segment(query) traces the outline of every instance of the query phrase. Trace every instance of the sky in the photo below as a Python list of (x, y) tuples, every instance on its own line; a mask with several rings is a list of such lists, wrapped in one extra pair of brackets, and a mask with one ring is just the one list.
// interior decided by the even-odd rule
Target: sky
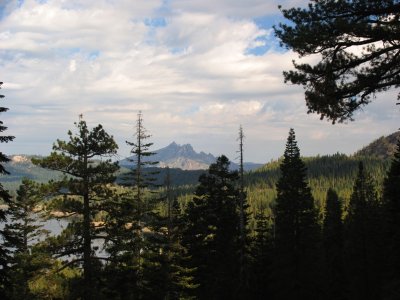
[(1, 151), (7, 154), (49, 154), (56, 139), (67, 139), (67, 134), (82, 113), (90, 128), (100, 123), (113, 136), (119, 145), (119, 158), (124, 158), (130, 154), (125, 141), (133, 139), (134, 128), (138, 112), (142, 110), (144, 125), (150, 134), (154, 150), (164, 147), (173, 141), (182, 144), (190, 143), (196, 151), (202, 151), (216, 155), (224, 154), (234, 161), (237, 156), (237, 140), (239, 125), (243, 126), (245, 137), (245, 161), (266, 162), (282, 156), (289, 129), (294, 127), (301, 152), (304, 156), (340, 153), (351, 154), (378, 137), (398, 130), (400, 110), (396, 104), (397, 94), (394, 90), (376, 95), (372, 103), (356, 114), (354, 122), (334, 125), (314, 114), (307, 114), (302, 87), (283, 83), (282, 71), (292, 69), (292, 59), (298, 60), (298, 55), (281, 47), (273, 32), (272, 26), (284, 21), (277, 5), (288, 8), (307, 5), (305, 0), (57, 0), (0, 0), (0, 81), (4, 82), (1, 92), (5, 97), (0, 104), (11, 109), (0, 116), (7, 128), (6, 133), (17, 137), (13, 142), (1, 145)]

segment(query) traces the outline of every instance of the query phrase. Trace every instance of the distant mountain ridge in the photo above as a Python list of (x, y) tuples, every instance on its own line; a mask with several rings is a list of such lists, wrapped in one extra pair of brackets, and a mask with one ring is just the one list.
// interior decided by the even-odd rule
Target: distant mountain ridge
[(356, 156), (374, 156), (379, 158), (386, 159), (393, 157), (397, 146), (397, 142), (400, 138), (400, 131), (391, 134), (387, 136), (383, 136), (375, 140), (354, 154)]
[[(216, 157), (210, 153), (206, 154), (206, 153), (202, 151), (197, 153), (190, 144), (179, 145), (175, 142), (173, 142), (165, 147), (154, 151), (156, 154), (144, 159), (160, 162), (157, 166), (163, 168), (167, 167), (174, 168), (178, 168), (184, 170), (204, 170), (208, 169), (210, 165), (216, 161)], [(246, 171), (255, 169), (263, 165), (262, 164), (250, 163), (244, 163), (244, 168)], [(132, 166), (132, 162), (128, 158), (120, 161), (120, 165), (128, 168)], [(231, 169), (237, 169), (239, 168), (238, 164), (231, 162)]]
[[(314, 169), (313, 164), (323, 163), (327, 167), (323, 170), (319, 167), (314, 176), (327, 176), (325, 172), (341, 173), (344, 169), (352, 170), (353, 174), (356, 170), (359, 158), (368, 161), (376, 166), (381, 165), (382, 169), (378, 173), (382, 173), (388, 166), (390, 162), (389, 158), (393, 155), (396, 147), (397, 141), (400, 137), (400, 132), (396, 132), (388, 136), (379, 138), (355, 153), (351, 156), (342, 155), (326, 156), (309, 158), (305, 158), (306, 164), (312, 175)], [(199, 175), (203, 173), (205, 169), (208, 169), (209, 164), (214, 163), (216, 159), (212, 154), (207, 154), (203, 152), (197, 153), (190, 144), (180, 146), (176, 143), (172, 143), (166, 147), (156, 151), (158, 153), (152, 157), (152, 160), (160, 161), (159, 167), (170, 166), (173, 185), (188, 185), (197, 183)], [(6, 170), (10, 172), (10, 175), (0, 176), (0, 181), (7, 190), (15, 191), (21, 182), (22, 178), (26, 177), (39, 182), (46, 182), (52, 179), (56, 180), (62, 177), (62, 173), (45, 169), (35, 165), (31, 162), (31, 158), (40, 156), (30, 155), (10, 155), (11, 162), (5, 164)], [(272, 179), (279, 175), (279, 159), (266, 165), (245, 163), (245, 170), (252, 170), (247, 177), (249, 181), (260, 180), (264, 182), (272, 181), (268, 184), (272, 186), (276, 183)], [(131, 163), (127, 159), (120, 161), (122, 172), (126, 172), (126, 167), (131, 167)], [(157, 184), (162, 184), (165, 176), (165, 169), (162, 167), (160, 174), (157, 179)], [(238, 164), (231, 162), (232, 169), (238, 169)], [(336, 170), (339, 166), (340, 171)]]

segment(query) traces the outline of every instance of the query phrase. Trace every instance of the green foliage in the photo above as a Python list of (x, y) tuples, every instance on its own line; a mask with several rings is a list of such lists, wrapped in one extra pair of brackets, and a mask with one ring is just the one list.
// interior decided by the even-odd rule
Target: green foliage
[(382, 223), (381, 204), (378, 200), (373, 181), (363, 167), (360, 161), (358, 174), (355, 182), (349, 205), (348, 212), (345, 222), (346, 228), (346, 255), (347, 277), (349, 281), (349, 295), (350, 299), (380, 299), (381, 295), (382, 275), (382, 250), (384, 245), (382, 243)]
[(108, 201), (114, 194), (114, 190), (110, 185), (115, 179), (114, 175), (119, 166), (112, 163), (109, 157), (115, 155), (118, 147), (113, 138), (99, 125), (89, 130), (85, 121), (81, 119), (76, 125), (77, 133), (68, 132), (69, 141), (58, 140), (53, 146), (53, 152), (46, 158), (33, 160), (34, 163), (46, 168), (59, 171), (69, 176), (60, 181), (50, 183), (50, 189), (55, 194), (63, 195), (63, 200), (61, 208), (63, 213), (73, 213), (77, 218), (70, 223), (61, 235), (51, 240), (53, 252), (57, 253), (57, 257), (75, 256), (66, 266), (83, 264), (83, 299), (90, 299), (94, 297), (93, 289), (96, 285), (95, 272), (98, 257), (92, 244), (93, 240), (101, 236), (102, 227), (94, 224), (94, 217), (103, 211)]
[(145, 141), (151, 137), (147, 132), (143, 124), (142, 112), (139, 112), (137, 118), (135, 137), (137, 139), (133, 142), (126, 141), (127, 144), (132, 147), (131, 150), (132, 157), (128, 160), (133, 163), (133, 170), (129, 173), (133, 176), (131, 178), (132, 182), (127, 182), (124, 184), (130, 185), (136, 188), (138, 200), (140, 200), (141, 193), (144, 188), (155, 186), (154, 181), (156, 180), (153, 176), (159, 172), (147, 168), (155, 165), (159, 162), (154, 162), (145, 158), (150, 157), (156, 153), (149, 151), (149, 148), (154, 144), (150, 142)]
[(44, 273), (50, 267), (51, 263), (50, 257), (43, 247), (40, 242), (49, 233), (43, 227), (41, 220), (41, 216), (42, 212), (40, 206), (41, 197), (39, 187), (33, 182), (25, 179), (17, 192), (17, 197), (11, 200), (7, 212), (7, 217), (8, 221), (5, 226), (4, 231), (5, 241), (4, 246), (8, 248), (12, 253), (12, 257), (8, 261), (10, 268), (9, 274), (10, 280), (8, 287), (7, 292), (12, 299), (22, 299), (33, 298), (29, 286), (29, 282), (40, 273)]
[(50, 269), (45, 272), (36, 273), (34, 277), (30, 279), (29, 284), (29, 289), (31, 295), (29, 299), (45, 300), (64, 299), (77, 299), (80, 292), (76, 290), (77, 285), (73, 284), (80, 279), (81, 275), (81, 270), (74, 268), (67, 267), (61, 270), (63, 264), (59, 261), (55, 261)]
[(249, 292), (251, 299), (266, 299), (271, 296), (272, 289), (271, 285), (272, 273), (273, 249), (273, 242), (274, 236), (273, 227), (271, 223), (271, 218), (269, 218), (263, 213), (258, 213), (254, 218), (256, 223), (254, 231), (254, 236), (252, 237), (252, 241), (250, 255), (251, 253), (250, 268), (250, 287)]
[[(198, 183), (198, 179), (200, 175), (205, 173), (205, 170), (185, 170), (174, 168), (169, 168), (169, 171), (172, 184), (175, 186), (195, 185)], [(151, 183), (156, 187), (162, 187), (164, 180), (166, 176), (167, 168), (151, 167), (146, 167), (144, 171), (149, 174), (155, 179)], [(117, 176), (116, 183), (123, 185), (131, 185), (134, 179), (132, 171), (126, 168), (121, 168), (120, 172)]]
[[(3, 245), (4, 236), (2, 231), (0, 229), (0, 298), (5, 297), (5, 292), (7, 284), (7, 271), (8, 269), (7, 262), (9, 258), (9, 254)], [(0, 177), (9, 174), (4, 167), (4, 164), (8, 162), (9, 158), (2, 152), (0, 150)], [(5, 189), (0, 182), (0, 204), (5, 203), (9, 203), (11, 199), (9, 192)], [(16, 137), (5, 135), (0, 135), (0, 143), (7, 143), (12, 141)], [(0, 223), (5, 222), (6, 218), (4, 211), (0, 208)], [(0, 123), (0, 133), (3, 133), (7, 128), (1, 120)], [(0, 113), (6, 112), (9, 108), (0, 107)], [(4, 82), (0, 82), (0, 90), (3, 83)], [(4, 98), (4, 96), (0, 94), (0, 99)]]
[(383, 197), (385, 228), (384, 237), (386, 253), (385, 253), (387, 272), (385, 275), (385, 279), (386, 283), (384, 293), (388, 299), (394, 299), (400, 295), (400, 213), (400, 137), (397, 143), (397, 148), (389, 170), (388, 170), (387, 175), (384, 181), (384, 188)]
[[(128, 186), (123, 193), (114, 196), (110, 204), (109, 211), (106, 217), (105, 228), (108, 236), (105, 248), (112, 258), (106, 268), (106, 272), (113, 275), (116, 280), (111, 282), (107, 289), (115, 293), (114, 297), (126, 297), (145, 299), (159, 298), (166, 293), (162, 274), (165, 272), (164, 266), (165, 256), (161, 254), (163, 235), (158, 225), (159, 217), (156, 210), (157, 206), (157, 200), (154, 196), (154, 184), (155, 178), (153, 177), (156, 173), (146, 167), (157, 163), (145, 158), (151, 157), (154, 153), (148, 150), (153, 144), (145, 141), (150, 137), (143, 125), (142, 113), (139, 113), (136, 125), (135, 142), (126, 142), (132, 147), (131, 152), (133, 156), (130, 160), (135, 164), (129, 175), (125, 177), (123, 183)], [(125, 277), (130, 278), (129, 282), (125, 282)], [(157, 289), (152, 288), (157, 283)]]
[(289, 299), (293, 298), (302, 299), (320, 299), (320, 288), (318, 280), (319, 247), (319, 227), (317, 221), (317, 215), (314, 205), (314, 201), (309, 187), (306, 180), (306, 166), (300, 158), (300, 152), (295, 139), (295, 134), (292, 128), (289, 133), (283, 160), (280, 166), (281, 176), (277, 184), (277, 195), (276, 204), (274, 209), (275, 221), (275, 248), (274, 271), (275, 291), (276, 299)]
[(232, 299), (238, 286), (239, 258), (238, 252), (239, 248), (239, 214), (238, 209), (240, 192), (237, 187), (238, 173), (229, 171), (229, 160), (224, 156), (220, 156), (215, 164), (210, 165), (208, 174), (199, 177), (200, 184), (197, 188), (193, 201), (189, 203), (185, 213), (185, 227), (183, 233), (183, 246), (188, 250), (189, 268), (196, 268), (194, 275), (195, 283), (200, 285), (195, 293), (202, 299)]
[[(384, 160), (378, 157), (362, 156), (347, 156), (343, 154), (334, 154), (314, 157), (302, 158), (307, 169), (307, 180), (312, 192), (319, 214), (323, 216), (323, 210), (325, 205), (326, 195), (329, 188), (333, 188), (337, 191), (339, 198), (343, 200), (343, 206), (347, 208), (353, 188), (352, 183), (357, 175), (357, 171), (359, 160), (363, 161), (366, 171), (373, 175), (374, 179), (380, 187), (390, 164), (390, 160)], [(279, 169), (279, 164), (283, 159), (266, 164), (263, 168), (247, 173), (246, 180), (248, 187), (248, 200), (250, 207), (254, 214), (258, 211), (269, 210), (276, 198), (275, 186), (281, 173)], [(382, 194), (379, 188), (377, 189), (378, 195)]]
[(301, 57), (311, 55), (318, 57), (319, 61), (316, 65), (294, 63), (295, 71), (284, 72), (285, 81), (301, 85), (305, 88), (305, 97), (308, 108), (308, 112), (321, 114), (321, 118), (342, 122), (352, 118), (354, 112), (370, 102), (371, 98), (378, 92), (385, 91), (392, 87), (397, 88), (399, 83), (398, 33), (400, 29), (397, 15), (399, 8), (398, 0), (330, 0), (318, 1), (312, 0), (306, 8), (294, 8), (282, 10), (283, 15), (289, 22), (279, 24), (274, 33), (281, 39), (281, 44), (298, 53)]
[(343, 214), (341, 203), (337, 194), (333, 189), (328, 189), (323, 224), (323, 242), (325, 270), (325, 294), (324, 298), (333, 300), (346, 299), (345, 294), (345, 281), (346, 283), (344, 268), (344, 252), (343, 245), (344, 237), (342, 216)]

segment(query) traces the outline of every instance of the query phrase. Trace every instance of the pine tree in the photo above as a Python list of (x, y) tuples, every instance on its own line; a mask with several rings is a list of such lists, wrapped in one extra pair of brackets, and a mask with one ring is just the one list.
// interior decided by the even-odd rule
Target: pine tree
[(383, 198), (384, 209), (385, 229), (384, 235), (387, 252), (385, 256), (386, 258), (386, 275), (385, 294), (388, 299), (395, 299), (400, 297), (400, 139), (397, 144), (397, 148), (389, 170), (384, 181)]
[(239, 143), (239, 157), (240, 161), (239, 166), (239, 224), (240, 233), (239, 240), (239, 265), (239, 276), (238, 295), (244, 298), (248, 290), (249, 284), (248, 280), (249, 280), (248, 250), (249, 246), (247, 224), (248, 226), (248, 215), (247, 211), (248, 207), (246, 196), (245, 188), (244, 169), (244, 135), (242, 126), (240, 124), (239, 131), (239, 135), (238, 139)]
[(300, 152), (295, 139), (295, 133), (293, 129), (290, 129), (283, 160), (280, 166), (281, 176), (277, 184), (277, 194), (276, 205), (274, 210), (275, 216), (275, 242), (274, 283), (276, 290), (276, 299), (320, 299), (320, 288), (318, 272), (319, 254), (319, 228), (317, 222), (317, 216), (311, 192), (306, 180), (306, 168), (300, 157)]
[[(108, 270), (115, 281), (114, 285), (110, 286), (110, 290), (118, 291), (130, 299), (144, 299), (154, 296), (155, 289), (149, 285), (152, 279), (148, 278), (160, 271), (160, 263), (157, 262), (160, 245), (156, 244), (157, 238), (153, 239), (154, 235), (158, 236), (157, 229), (158, 217), (155, 212), (156, 202), (152, 196), (155, 185), (154, 171), (149, 171), (149, 167), (158, 163), (151, 161), (151, 156), (155, 154), (149, 150), (153, 143), (146, 141), (151, 137), (144, 126), (142, 113), (138, 112), (135, 133), (135, 142), (125, 142), (132, 147), (130, 160), (133, 164), (133, 168), (124, 178), (123, 184), (127, 186), (126, 192), (116, 197), (107, 217), (106, 227), (108, 234), (111, 238), (107, 241), (106, 249), (112, 258), (112, 262), (108, 265)], [(127, 283), (123, 278), (130, 278)]]
[(6, 240), (5, 246), (12, 251), (12, 258), (10, 259), (11, 267), (10, 275), (11, 283), (7, 290), (11, 299), (26, 299), (33, 298), (29, 288), (29, 281), (47, 271), (51, 264), (51, 260), (48, 254), (40, 244), (40, 240), (47, 236), (48, 231), (43, 229), (44, 224), (41, 218), (40, 202), (43, 200), (40, 196), (39, 186), (30, 180), (24, 179), (21, 185), (17, 191), (17, 197), (11, 200), (7, 212), (8, 222), (5, 226)]
[(382, 269), (382, 252), (383, 246), (381, 243), (381, 207), (378, 201), (377, 195), (374, 184), (372, 180), (365, 171), (362, 162), (359, 162), (359, 169), (350, 200), (347, 217), (345, 221), (346, 229), (345, 261), (347, 269), (347, 277), (349, 281), (349, 299), (381, 299)]
[(196, 294), (200, 299), (228, 299), (235, 298), (239, 278), (239, 242), (240, 230), (239, 209), (238, 211), (240, 192), (237, 187), (238, 173), (229, 171), (229, 159), (222, 155), (209, 168), (208, 174), (204, 174), (199, 178), (200, 184), (197, 188), (192, 202), (189, 203), (185, 213), (185, 229), (183, 233), (183, 246), (188, 250), (189, 268), (196, 268), (194, 275), (195, 283), (199, 285)]
[(99, 259), (92, 244), (93, 240), (101, 237), (100, 232), (102, 228), (95, 225), (94, 218), (104, 210), (107, 202), (113, 195), (113, 190), (109, 185), (115, 181), (115, 173), (119, 166), (111, 162), (111, 156), (115, 155), (118, 147), (113, 138), (99, 125), (90, 130), (82, 117), (79, 122), (75, 124), (77, 128), (77, 133), (68, 132), (69, 141), (58, 140), (53, 146), (53, 152), (47, 158), (34, 160), (33, 162), (45, 168), (62, 172), (70, 177), (65, 177), (63, 181), (53, 182), (54, 192), (63, 195), (59, 202), (59, 209), (69, 215), (76, 215), (76, 221), (71, 221), (66, 229), (60, 236), (53, 240), (56, 248), (58, 257), (75, 256), (67, 265), (82, 264), (83, 268), (83, 300), (92, 299), (97, 296), (95, 268)]
[(341, 122), (352, 119), (353, 113), (370, 102), (376, 93), (386, 91), (391, 88), (398, 88), (399, 82), (399, 56), (398, 33), (400, 28), (398, 14), (400, 7), (398, 0), (322, 0), (310, 0), (308, 5), (303, 8), (282, 9), (283, 15), (289, 22), (281, 23), (274, 31), (287, 49), (291, 49), (302, 57), (311, 55), (316, 58), (317, 63), (313, 66), (306, 62), (302, 63), (294, 63), (295, 71), (284, 72), (285, 81), (304, 86), (306, 103), (310, 112), (314, 112), (333, 121)]
[(126, 141), (127, 144), (132, 147), (131, 150), (132, 157), (128, 159), (133, 163), (133, 170), (128, 174), (132, 176), (127, 178), (129, 178), (131, 182), (126, 182), (127, 186), (131, 186), (135, 189), (136, 195), (136, 200), (139, 206), (139, 210), (144, 209), (145, 211), (145, 207), (141, 208), (141, 206), (146, 205), (143, 203), (145, 197), (144, 193), (147, 188), (151, 187), (155, 187), (155, 180), (154, 175), (158, 173), (151, 172), (145, 169), (159, 163), (155, 161), (151, 161), (150, 157), (157, 154), (149, 150), (153, 143), (147, 141), (151, 136), (147, 131), (143, 124), (143, 116), (140, 111), (137, 116), (136, 131), (134, 136), (136, 140), (134, 142)]
[(259, 212), (255, 217), (256, 224), (251, 251), (250, 286), (248, 298), (255, 299), (268, 299), (271, 295), (271, 276), (272, 272), (271, 269), (273, 258), (273, 232), (268, 218), (263, 212)]
[(165, 299), (192, 299), (191, 295), (197, 286), (194, 284), (192, 275), (195, 270), (185, 266), (186, 250), (182, 245), (182, 230), (184, 223), (182, 212), (176, 196), (173, 193), (169, 167), (167, 169), (165, 181), (166, 193), (167, 215), (162, 224), (167, 230), (165, 237), (163, 251), (162, 255), (165, 255), (165, 261), (164, 261), (166, 272), (166, 285)]
[(335, 300), (346, 299), (345, 295), (346, 291), (345, 284), (346, 282), (344, 268), (344, 252), (343, 245), (344, 241), (342, 215), (342, 206), (337, 194), (333, 189), (328, 189), (326, 198), (325, 213), (323, 224), (323, 240), (324, 252), (325, 270), (326, 290), (325, 299), (330, 299)]
[[(9, 251), (3, 246), (4, 240), (4, 232), (0, 229), (0, 298), (5, 299), (6, 296), (5, 293), (7, 286), (7, 275), (9, 255)], [(4, 175), (9, 174), (4, 167), (4, 163), (6, 163), (10, 160), (4, 153), (0, 151), (0, 176)], [(8, 191), (4, 189), (0, 182), (0, 201), (6, 204), (10, 202), (11, 197)], [(14, 136), (0, 135), (0, 143), (6, 143), (11, 142), (15, 138)], [(0, 210), (0, 223), (5, 222), (6, 220), (6, 213), (2, 210)], [(1, 120), (0, 123), (0, 133), (4, 132), (7, 128)], [(0, 113), (6, 112), (9, 108), (0, 107)], [(3, 83), (4, 82), (0, 82), (0, 90)], [(0, 99), (4, 98), (4, 96), (0, 94)]]

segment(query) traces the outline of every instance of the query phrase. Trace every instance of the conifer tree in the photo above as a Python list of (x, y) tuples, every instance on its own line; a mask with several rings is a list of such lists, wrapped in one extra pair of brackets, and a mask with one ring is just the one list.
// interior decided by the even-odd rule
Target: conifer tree
[(165, 255), (166, 283), (166, 288), (165, 299), (190, 299), (194, 289), (197, 287), (193, 281), (193, 275), (194, 269), (185, 266), (186, 250), (182, 245), (182, 230), (184, 223), (182, 212), (176, 197), (173, 193), (169, 167), (167, 167), (165, 182), (166, 191), (167, 215), (164, 221), (163, 227), (167, 229), (163, 254)]
[(239, 261), (239, 248), (240, 222), (238, 209), (240, 192), (237, 186), (238, 175), (237, 171), (229, 171), (229, 161), (227, 157), (222, 155), (210, 167), (208, 173), (200, 176), (200, 184), (197, 188), (192, 202), (189, 203), (185, 213), (185, 221), (186, 225), (183, 235), (183, 245), (188, 250), (189, 267), (196, 268), (194, 275), (195, 283), (199, 285), (196, 295), (201, 299), (231, 299), (236, 297), (236, 288), (238, 283)]
[(381, 295), (382, 273), (382, 252), (383, 246), (381, 243), (381, 207), (378, 201), (377, 195), (373, 181), (366, 172), (362, 162), (359, 162), (359, 169), (350, 200), (347, 217), (345, 221), (346, 229), (346, 246), (345, 250), (346, 260), (347, 277), (349, 281), (349, 299), (380, 299)]
[(251, 249), (251, 262), (250, 275), (251, 273), (250, 281), (249, 298), (254, 299), (266, 299), (271, 296), (271, 268), (273, 257), (273, 233), (267, 217), (263, 212), (259, 212), (255, 217), (256, 224), (255, 233)]
[(75, 123), (78, 133), (68, 132), (69, 141), (58, 140), (53, 146), (53, 152), (47, 158), (34, 160), (33, 162), (45, 168), (62, 172), (69, 177), (65, 177), (63, 181), (52, 183), (55, 193), (63, 195), (58, 208), (68, 215), (75, 215), (76, 217), (61, 234), (53, 242), (57, 257), (76, 256), (66, 265), (83, 264), (83, 294), (82, 298), (86, 300), (95, 298), (97, 293), (95, 267), (100, 259), (96, 254), (92, 241), (97, 238), (101, 238), (100, 232), (102, 228), (94, 224), (94, 219), (106, 206), (107, 201), (112, 197), (113, 191), (109, 185), (115, 181), (115, 173), (119, 166), (111, 162), (111, 156), (115, 155), (118, 147), (113, 138), (99, 125), (90, 130), (81, 116), (79, 123)]
[(239, 226), (240, 231), (239, 242), (239, 265), (239, 278), (238, 293), (244, 297), (247, 292), (249, 286), (248, 277), (248, 266), (248, 249), (249, 245), (248, 240), (248, 232), (247, 228), (248, 222), (248, 216), (247, 212), (248, 206), (246, 199), (244, 172), (244, 135), (242, 126), (240, 124), (239, 131), (239, 135), (238, 139), (239, 143), (239, 157), (240, 161), (239, 166), (239, 192), (240, 190), (239, 199)]
[(40, 240), (47, 236), (48, 231), (43, 229), (43, 225), (40, 204), (42, 200), (40, 196), (39, 185), (25, 178), (17, 191), (17, 197), (11, 200), (7, 212), (8, 222), (5, 226), (6, 240), (5, 246), (12, 251), (12, 257), (10, 260), (11, 267), (10, 274), (11, 283), (7, 290), (11, 299), (28, 299), (33, 298), (29, 288), (29, 281), (43, 273), (46, 272), (51, 263), (49, 255), (40, 244)]
[(300, 157), (300, 152), (295, 139), (295, 133), (293, 129), (290, 129), (283, 160), (280, 166), (281, 176), (277, 184), (277, 194), (276, 205), (274, 210), (275, 216), (275, 242), (274, 283), (276, 290), (276, 299), (320, 299), (320, 288), (318, 272), (319, 254), (319, 228), (317, 222), (317, 216), (311, 191), (306, 180), (306, 168)]
[(385, 295), (391, 295), (390, 300), (400, 296), (400, 291), (400, 141), (398, 139), (396, 151), (389, 170), (384, 181), (383, 198), (384, 210), (385, 230), (384, 234), (385, 238), (385, 243), (387, 251), (385, 256), (386, 258), (386, 262), (385, 266), (387, 270), (385, 276), (386, 280), (385, 289)]
[(376, 93), (386, 91), (391, 88), (398, 88), (399, 82), (398, 32), (400, 28), (398, 14), (400, 7), (398, 0), (310, 0), (308, 4), (300, 8), (282, 9), (283, 16), (289, 21), (281, 23), (275, 30), (275, 34), (281, 39), (282, 45), (298, 53), (300, 57), (312, 55), (317, 63), (313, 65), (306, 62), (294, 63), (295, 70), (284, 72), (285, 81), (304, 86), (305, 92), (305, 100), (310, 112), (319, 114), (323, 118), (341, 122), (352, 119), (353, 113), (370, 102)]
[(134, 136), (136, 140), (131, 142), (126, 140), (127, 144), (132, 147), (130, 152), (133, 156), (128, 159), (133, 163), (133, 168), (130, 174), (130, 178), (131, 182), (127, 182), (126, 184), (134, 188), (136, 195), (135, 201), (138, 202), (139, 210), (145, 210), (145, 207), (141, 208), (141, 206), (146, 205), (143, 203), (145, 197), (144, 193), (147, 188), (155, 186), (155, 180), (154, 176), (157, 172), (145, 170), (148, 168), (159, 163), (155, 161), (151, 161), (150, 157), (156, 154), (156, 153), (150, 151), (150, 147), (154, 144), (147, 141), (151, 136), (143, 125), (143, 116), (140, 111), (137, 116), (136, 131)]
[[(126, 192), (116, 197), (114, 203), (110, 208), (110, 212), (107, 217), (106, 227), (108, 234), (111, 238), (107, 240), (106, 250), (113, 259), (108, 267), (108, 271), (115, 278), (115, 285), (110, 287), (111, 290), (117, 290), (134, 299), (142, 299), (154, 296), (155, 289), (148, 285), (152, 280), (146, 277), (156, 274), (160, 265), (157, 261), (160, 245), (150, 243), (150, 238), (154, 243), (158, 240), (151, 238), (158, 232), (157, 223), (158, 217), (154, 210), (155, 202), (150, 189), (156, 186), (154, 177), (156, 173), (148, 168), (158, 163), (151, 161), (151, 156), (155, 154), (149, 150), (153, 143), (147, 141), (151, 137), (144, 126), (142, 113), (138, 112), (134, 137), (136, 141), (126, 143), (130, 146), (132, 155), (129, 159), (133, 164), (132, 170), (125, 176), (123, 184), (127, 186)], [(127, 282), (122, 278), (130, 278)]]
[[(7, 273), (8, 267), (9, 253), (3, 245), (4, 241), (4, 232), (0, 229), (0, 298), (6, 299), (5, 291), (7, 286)], [(6, 163), (10, 160), (4, 153), (0, 151), (0, 176), (3, 176), (9, 174), (4, 167), (4, 163)], [(11, 197), (8, 191), (4, 189), (0, 182), (0, 201), (6, 204), (10, 202)], [(7, 135), (0, 135), (0, 143), (7, 143), (12, 141), (16, 137)], [(6, 213), (2, 210), (0, 210), (0, 223), (6, 222)], [(3, 133), (7, 128), (1, 120), (0, 123), (0, 133)], [(0, 107), (0, 113), (6, 112), (9, 108)], [(0, 94), (0, 100), (5, 96)], [(3, 83), (4, 82), (0, 82), (0, 90)]]
[(345, 282), (346, 282), (344, 268), (344, 250), (343, 246), (344, 240), (343, 232), (342, 211), (341, 203), (337, 194), (331, 187), (327, 192), (325, 208), (325, 215), (323, 223), (323, 240), (324, 252), (325, 270), (326, 290), (325, 299), (330, 299), (335, 300), (346, 299), (345, 294), (346, 293)]

